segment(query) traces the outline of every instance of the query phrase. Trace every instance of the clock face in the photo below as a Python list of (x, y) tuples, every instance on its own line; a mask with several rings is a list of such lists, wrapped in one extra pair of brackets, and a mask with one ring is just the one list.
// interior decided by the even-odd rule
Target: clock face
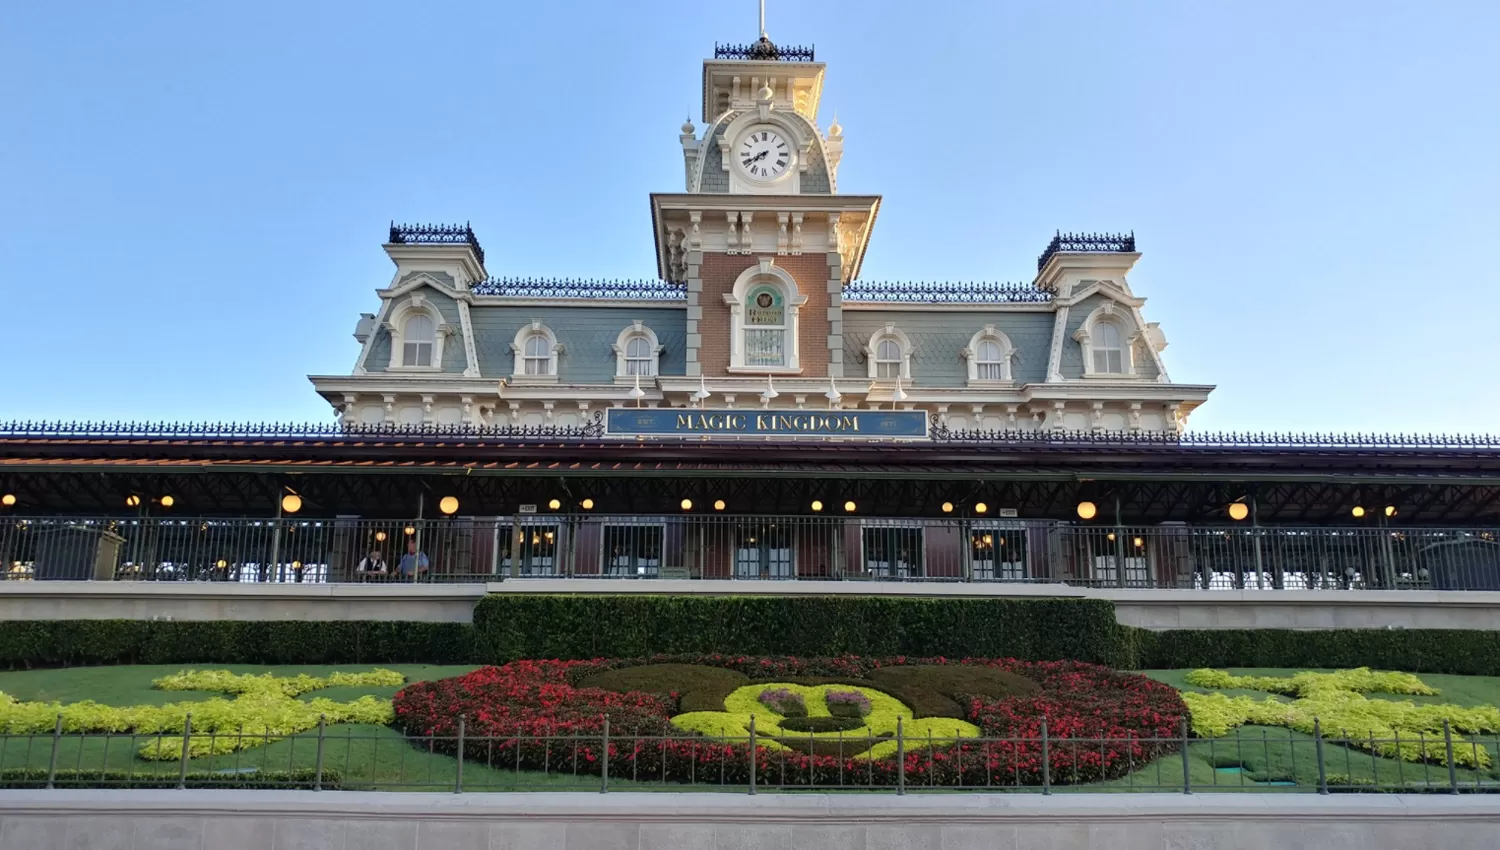
[(745, 136), (737, 150), (735, 158), (743, 172), (749, 177), (759, 180), (774, 180), (785, 173), (791, 161), (791, 147), (776, 131), (768, 129), (758, 129)]

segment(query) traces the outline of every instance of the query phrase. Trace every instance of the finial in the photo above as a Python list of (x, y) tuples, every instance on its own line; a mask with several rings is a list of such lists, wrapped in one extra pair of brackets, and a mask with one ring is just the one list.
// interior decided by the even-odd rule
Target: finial
[(838, 120), (837, 113), (835, 110), (833, 120), (829, 127), (829, 138), (836, 138), (842, 136), (842, 127)]
[(696, 135), (696, 128), (689, 115), (681, 126), (681, 132), (683, 136)]

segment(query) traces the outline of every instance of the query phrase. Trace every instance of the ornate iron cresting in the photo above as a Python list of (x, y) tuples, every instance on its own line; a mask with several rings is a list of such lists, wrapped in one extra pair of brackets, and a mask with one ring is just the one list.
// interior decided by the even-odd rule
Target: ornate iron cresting
[(815, 53), (814, 46), (778, 46), (763, 36), (753, 44), (715, 44), (714, 59), (727, 59), (813, 62)]
[(844, 297), (846, 301), (894, 302), (911, 303), (1047, 303), (1053, 299), (1054, 293), (1027, 284), (990, 282), (899, 281), (895, 282), (854, 281), (845, 288)]
[(603, 413), (596, 410), (591, 419), (581, 426), (461, 425), (428, 425), (309, 423), (164, 423), (100, 422), (0, 422), (0, 440), (48, 438), (97, 440), (144, 439), (181, 441), (202, 440), (281, 440), (317, 442), (431, 438), (473, 440), (533, 440), (544, 441), (596, 439), (604, 435)]
[(531, 298), (629, 299), (636, 300), (686, 301), (686, 284), (652, 279), (630, 280), (559, 279), (492, 277), (471, 285), (471, 291), (478, 295)]
[(396, 224), (393, 220), (390, 227), (389, 244), (467, 244), (472, 247), (480, 263), (484, 263), (484, 253), (474, 232), (468, 223), (461, 225), (426, 225)]
[(1136, 251), (1136, 241), (1134, 233), (1126, 234), (1080, 234), (1074, 233), (1064, 234), (1057, 232), (1045, 250), (1038, 258), (1037, 267), (1040, 272), (1052, 256), (1060, 252), (1125, 253)]
[[(494, 425), (368, 425), (329, 423), (205, 423), (47, 422), (18, 421), (0, 422), (0, 440), (22, 440), (43, 438), (115, 440), (259, 440), (354, 441), (391, 438), (444, 438), (466, 440), (587, 440), (603, 437), (603, 413), (596, 410), (591, 421), (577, 427)], [(1019, 431), (946, 428), (934, 417), (931, 433), (933, 440), (951, 443), (1113, 447), (1159, 446), (1175, 448), (1229, 449), (1420, 450), (1427, 449), (1500, 451), (1500, 435), (1465, 434), (1363, 434), (1188, 432), (1180, 434), (1147, 432)]]

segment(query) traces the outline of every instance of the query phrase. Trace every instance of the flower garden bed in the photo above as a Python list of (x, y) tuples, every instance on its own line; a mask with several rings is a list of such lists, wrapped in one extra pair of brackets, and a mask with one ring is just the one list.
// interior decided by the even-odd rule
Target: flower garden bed
[[(1079, 662), (1031, 662), (1006, 659), (798, 658), (710, 655), (627, 660), (520, 661), (448, 679), (412, 684), (397, 693), (394, 703), (396, 721), (408, 734), (426, 736), (437, 751), (456, 752), (459, 717), (464, 717), (465, 758), (522, 769), (600, 773), (606, 761), (612, 776), (695, 783), (745, 784), (754, 763), (757, 781), (791, 785), (890, 785), (903, 773), (908, 783), (944, 786), (1040, 785), (1044, 745), (1053, 783), (1086, 783), (1119, 777), (1174, 749), (1187, 712), (1175, 689), (1144, 677)], [(904, 753), (904, 771), (897, 766), (898, 733)]]

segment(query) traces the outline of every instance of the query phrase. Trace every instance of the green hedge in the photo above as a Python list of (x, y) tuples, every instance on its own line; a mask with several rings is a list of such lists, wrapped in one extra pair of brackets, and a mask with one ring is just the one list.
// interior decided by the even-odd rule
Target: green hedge
[(0, 621), (0, 665), (11, 668), (127, 664), (217, 663), (233, 664), (464, 663), (473, 659), (473, 630), (468, 624), (412, 622), (317, 621), (169, 621), (91, 620), (83, 621)]
[(1364, 666), (1412, 672), (1500, 675), (1500, 631), (1420, 630), (1186, 630), (1154, 632), (1118, 625), (1109, 601), (1074, 599), (964, 599), (958, 598), (543, 595), (495, 595), (476, 605), (473, 623), (298, 621), (253, 622), (89, 621), (0, 621), (0, 668), (127, 664), (256, 664), (501, 663), (520, 658), (580, 658), (713, 653), (818, 656), (839, 654), (1014, 657), (1026, 660), (1076, 659), (1127, 669), (1219, 667), (1336, 668)]
[(1347, 629), (1314, 631), (1260, 629), (1147, 631), (1129, 628), (1124, 635), (1137, 668), (1158, 669), (1211, 667), (1322, 668), (1369, 667), (1415, 673), (1441, 673), (1500, 676), (1500, 631)]
[(1073, 659), (1124, 667), (1131, 661), (1129, 641), (1109, 601), (1074, 599), (937, 599), (870, 597), (563, 596), (509, 595), (490, 595), (477, 604), (474, 615), (477, 659), (496, 664), (519, 658), (581, 658), (710, 653), (822, 656), (838, 654), (1012, 657), (1029, 660)]

